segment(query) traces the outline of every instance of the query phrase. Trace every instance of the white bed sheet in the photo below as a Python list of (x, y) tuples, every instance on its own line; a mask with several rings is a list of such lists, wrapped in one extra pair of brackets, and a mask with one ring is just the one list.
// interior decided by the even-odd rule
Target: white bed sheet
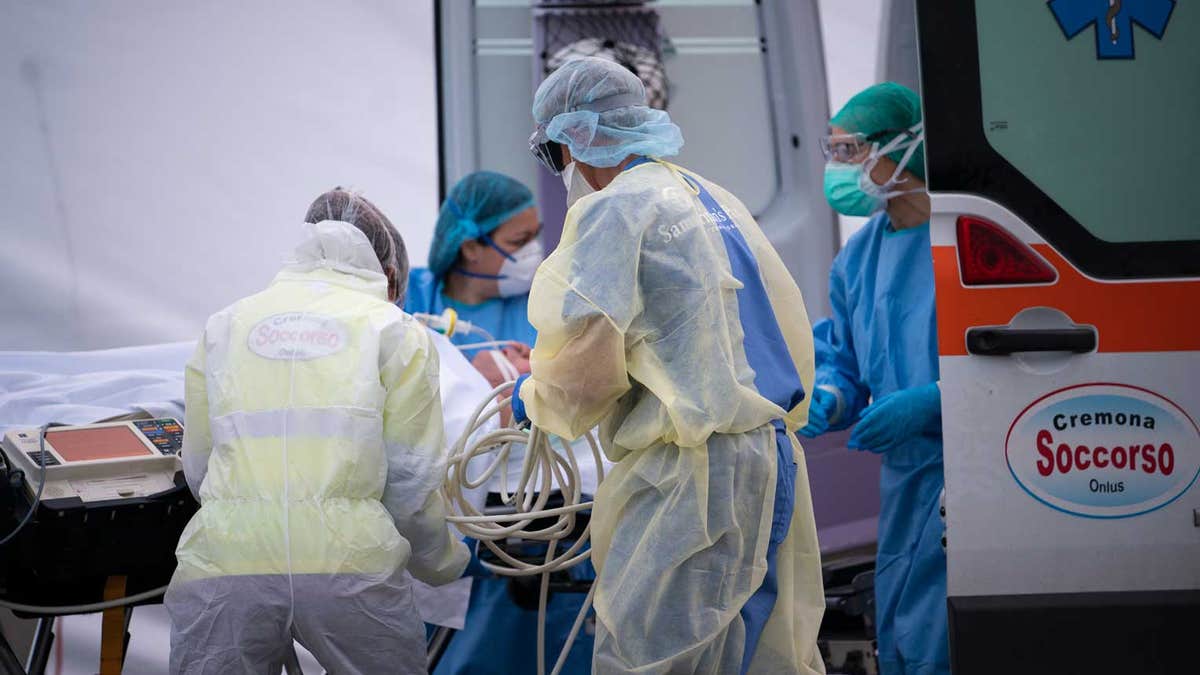
[(11, 426), (35, 426), (50, 422), (83, 424), (144, 409), (158, 416), (176, 417), (182, 421), (183, 405), (183, 368), (193, 349), (193, 341), (158, 345), (83, 352), (55, 352), (9, 351), (0, 352), (0, 432)]

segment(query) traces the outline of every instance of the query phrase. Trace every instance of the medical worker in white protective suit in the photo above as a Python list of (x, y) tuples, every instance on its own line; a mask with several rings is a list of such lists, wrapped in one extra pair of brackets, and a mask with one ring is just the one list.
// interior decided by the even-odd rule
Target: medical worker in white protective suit
[(403, 293), (408, 263), (379, 210), (362, 197), (336, 189), (317, 199), (308, 211), (305, 240), (267, 289), (211, 316), (186, 373), (186, 417), (183, 458), (186, 479), (202, 505), (182, 535), (177, 550), (178, 566), (165, 600), (172, 621), (171, 672), (191, 674), (263, 673), (281, 662), (294, 637), (331, 673), (425, 673), (424, 633), (404, 571), (427, 583), (440, 584), (459, 578), (469, 560), (468, 550), (449, 532), (441, 491), (446, 459), (436, 351), (425, 328), (393, 304)]
[(531, 321), (538, 332), (529, 375), (520, 382), (513, 413), (552, 433), (573, 439), (599, 422), (604, 450), (617, 465), (598, 489), (591, 526), (597, 572), (595, 673), (823, 673), (816, 637), (824, 606), (820, 560), (803, 452), (793, 432), (805, 423), (813, 376), (813, 344), (801, 293), (744, 204), (724, 189), (660, 158), (677, 153), (684, 140), (665, 112), (648, 109), (642, 83), (626, 69), (607, 60), (588, 58), (566, 63), (540, 86), (535, 97), (533, 150), (549, 168), (566, 176), (570, 204), (560, 245), (536, 272), (529, 303)]

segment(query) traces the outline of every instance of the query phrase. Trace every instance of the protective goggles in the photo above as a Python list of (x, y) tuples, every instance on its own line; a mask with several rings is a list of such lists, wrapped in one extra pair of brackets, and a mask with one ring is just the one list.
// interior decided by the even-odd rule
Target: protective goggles
[(560, 144), (547, 138), (544, 128), (540, 127), (531, 135), (529, 142), (530, 151), (539, 162), (549, 171), (556, 176), (560, 175), (565, 168), (563, 157), (562, 148)]
[(918, 136), (910, 129), (887, 129), (869, 135), (861, 133), (831, 135), (827, 135), (820, 138), (820, 146), (824, 157), (827, 162), (832, 161), (843, 163), (853, 163), (857, 160), (864, 158), (872, 145), (882, 139), (903, 135), (914, 141)]

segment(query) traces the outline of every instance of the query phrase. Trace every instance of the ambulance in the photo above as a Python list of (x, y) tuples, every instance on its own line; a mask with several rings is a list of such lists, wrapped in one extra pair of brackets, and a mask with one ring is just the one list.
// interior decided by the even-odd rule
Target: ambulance
[(945, 506), (951, 657), (954, 673), (1198, 673), (1193, 648), (1200, 631), (1200, 220), (1195, 183), (1200, 169), (1200, 4), (1167, 0), (1053, 0), (1049, 2), (982, 0), (917, 0), (920, 70), (926, 130), (944, 429)]

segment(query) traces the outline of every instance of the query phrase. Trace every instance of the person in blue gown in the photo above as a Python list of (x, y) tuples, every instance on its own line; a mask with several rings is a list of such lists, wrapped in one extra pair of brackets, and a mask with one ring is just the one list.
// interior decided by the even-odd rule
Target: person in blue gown
[(942, 545), (943, 525), (939, 511), (943, 484), (941, 414), (933, 278), (929, 230), (930, 205), (924, 182), (923, 133), (918, 95), (901, 85), (886, 82), (859, 93), (831, 120), (830, 134), (822, 143), (826, 156), (825, 193), (832, 207), (846, 215), (873, 216), (836, 257), (830, 276), (831, 322), (818, 324), (816, 385), (807, 425), (800, 433), (810, 437), (856, 424), (848, 444), (852, 448), (881, 454), (881, 503), (875, 585), (879, 659), (883, 675), (949, 674), (946, 604), (946, 559)]
[[(411, 270), (404, 310), (410, 313), (440, 314), (449, 307), (461, 318), (482, 329), (496, 339), (520, 343), (504, 350), (505, 356), (522, 372), (527, 374), (529, 350), (537, 334), (528, 321), (528, 294), (534, 272), (543, 257), (539, 220), (532, 192), (523, 183), (503, 174), (483, 170), (464, 177), (453, 187), (440, 209), (427, 267)], [(511, 596), (510, 581), (480, 572), (474, 580), (464, 628), (453, 636), (433, 675), (473, 675), (535, 673), (538, 611), (519, 607)], [(545, 662), (554, 664), (586, 597), (582, 593), (553, 593), (547, 608)], [(572, 648), (562, 673), (589, 673), (594, 640), (582, 629)], [(467, 349), (464, 353), (494, 387), (505, 379), (485, 349)], [(479, 333), (456, 333), (450, 340), (461, 346), (486, 341)], [(590, 564), (571, 570), (572, 575), (587, 579), (592, 573)]]
[[(409, 276), (409, 289), (403, 308), (410, 313), (442, 314), (447, 308), (455, 310), (460, 318), (485, 330), (498, 340), (510, 340), (531, 346), (536, 334), (527, 317), (528, 293), (534, 272), (544, 256), (540, 235), (540, 225), (532, 192), (520, 182), (506, 175), (488, 171), (480, 171), (464, 177), (452, 189), (441, 207), (426, 268), (413, 268)], [(479, 334), (458, 332), (450, 338), (460, 345), (485, 341)], [(468, 350), (468, 358), (480, 356), (481, 350)]]

